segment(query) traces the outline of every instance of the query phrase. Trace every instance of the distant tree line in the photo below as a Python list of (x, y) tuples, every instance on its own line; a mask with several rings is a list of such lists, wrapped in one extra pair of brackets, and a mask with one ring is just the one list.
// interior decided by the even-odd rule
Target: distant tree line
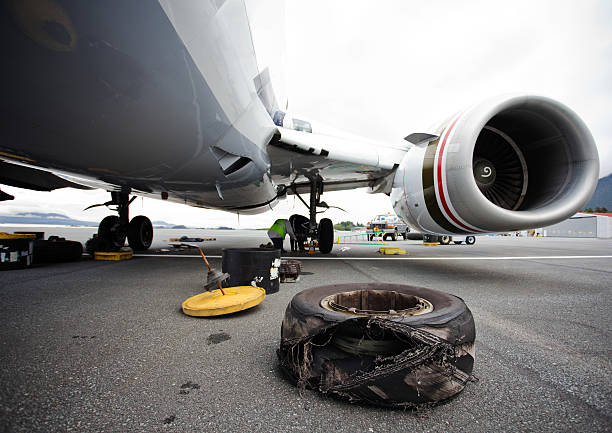
[(582, 212), (591, 213), (607, 213), (609, 212), (607, 208), (605, 207), (595, 207), (594, 209), (589, 207), (589, 208), (584, 209)]
[(334, 225), (334, 229), (336, 230), (347, 231), (351, 231), (353, 227), (363, 227), (363, 225), (358, 222), (354, 223), (350, 221), (343, 221), (339, 223)]

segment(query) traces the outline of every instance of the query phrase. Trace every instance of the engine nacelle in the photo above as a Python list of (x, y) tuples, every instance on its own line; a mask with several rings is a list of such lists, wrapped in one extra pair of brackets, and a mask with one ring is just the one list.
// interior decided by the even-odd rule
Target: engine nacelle
[(396, 213), (407, 222), (425, 232), (441, 234), (458, 234), (514, 231), (550, 225), (566, 219), (582, 208), (589, 200), (596, 186), (599, 173), (599, 158), (593, 138), (585, 124), (571, 109), (545, 96), (498, 96), (469, 108), (444, 122), (432, 132), (438, 137), (410, 148), (397, 170), (391, 195)]

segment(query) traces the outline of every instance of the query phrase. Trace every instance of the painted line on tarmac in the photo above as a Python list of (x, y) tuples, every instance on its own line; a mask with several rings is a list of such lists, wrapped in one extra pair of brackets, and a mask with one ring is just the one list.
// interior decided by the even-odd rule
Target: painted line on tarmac
[[(592, 259), (612, 259), (612, 255), (583, 255), (561, 256), (509, 256), (489, 257), (485, 256), (465, 257), (452, 256), (448, 257), (300, 257), (282, 257), (282, 259), (301, 260), (345, 260), (349, 261), (354, 260), (394, 260), (417, 261), (458, 261), (481, 260), (539, 260), (543, 259), (554, 260)], [(201, 255), (180, 255), (134, 254), (134, 257), (147, 257), (170, 258), (201, 258)], [(219, 255), (207, 255), (206, 258), (223, 258)]]

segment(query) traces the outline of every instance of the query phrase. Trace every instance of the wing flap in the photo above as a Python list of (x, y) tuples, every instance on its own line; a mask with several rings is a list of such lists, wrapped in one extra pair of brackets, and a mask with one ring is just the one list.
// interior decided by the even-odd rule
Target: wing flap
[(405, 150), (357, 138), (334, 136), (300, 131), (279, 127), (278, 133), (271, 142), (268, 151), (271, 162), (271, 173), (276, 185), (292, 185), (298, 188), (300, 192), (308, 186), (311, 178), (316, 177), (323, 179), (326, 191), (342, 190), (369, 186), (371, 192), (389, 192), (389, 179), (393, 177), (396, 168), (405, 154)]
[(320, 134), (311, 133), (284, 128), (279, 128), (280, 138), (277, 145), (304, 154), (317, 155), (332, 160), (384, 169), (392, 169), (394, 165), (391, 155), (386, 155), (381, 152), (382, 149), (392, 153), (397, 152), (397, 149), (385, 148), (381, 145), (378, 145), (371, 142)]

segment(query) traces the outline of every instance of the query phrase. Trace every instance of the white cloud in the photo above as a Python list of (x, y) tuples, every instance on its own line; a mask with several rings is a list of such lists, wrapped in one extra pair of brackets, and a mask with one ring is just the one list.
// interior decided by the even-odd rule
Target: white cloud
[(288, 2), (288, 74), (290, 85), (290, 108), (300, 113), (373, 138), (393, 140), (425, 127), (463, 107), (495, 94), (514, 92), (527, 92), (550, 96), (572, 107), (586, 122), (595, 137), (600, 152), (602, 176), (612, 172), (612, 131), (609, 126), (609, 102), (612, 98), (612, 28), (609, 24), (612, 17), (612, 7), (607, 2), (541, 1), (484, 2), (480, 1), (410, 2), (397, 0), (381, 2), (353, 1), (309, 1), (306, 5), (296, 2)]

